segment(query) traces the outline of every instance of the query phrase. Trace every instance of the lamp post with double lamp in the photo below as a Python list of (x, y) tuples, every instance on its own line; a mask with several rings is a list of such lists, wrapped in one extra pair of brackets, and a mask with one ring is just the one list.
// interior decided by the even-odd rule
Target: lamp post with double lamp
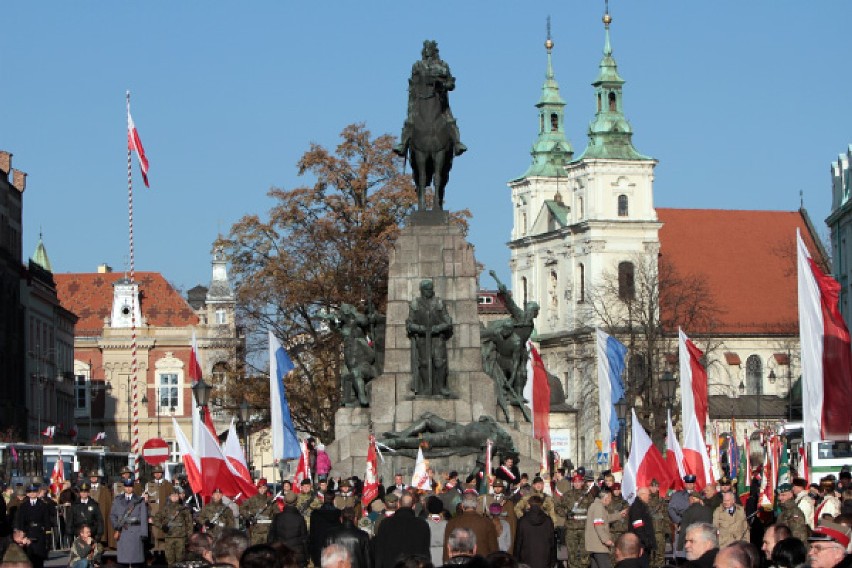
[(251, 408), (245, 399), (238, 407), (238, 413), (243, 435), (243, 443), (246, 462), (250, 472), (253, 468), (253, 467), (249, 443), (249, 421), (251, 417)]

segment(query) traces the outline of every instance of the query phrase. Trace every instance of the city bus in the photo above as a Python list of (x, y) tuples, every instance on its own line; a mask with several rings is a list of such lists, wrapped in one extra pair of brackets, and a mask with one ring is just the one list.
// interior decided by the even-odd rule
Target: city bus
[(2, 442), (0, 446), (0, 480), (10, 485), (21, 484), (26, 486), (35, 480), (44, 481), (44, 467), (43, 446), (19, 443), (8, 443)]
[(779, 434), (787, 437), (789, 444), (791, 466), (801, 473), (799, 449), (804, 446), (809, 472), (808, 483), (819, 483), (820, 479), (832, 473), (837, 478), (843, 466), (852, 469), (852, 433), (849, 440), (833, 441), (820, 441), (803, 444), (803, 427), (802, 422), (790, 422), (780, 426)]
[(134, 454), (127, 452), (113, 452), (102, 446), (44, 445), (44, 470), (48, 478), (52, 473), (55, 463), (61, 454), (63, 462), (65, 479), (78, 483), (81, 479), (88, 479), (90, 471), (96, 470), (106, 484), (111, 484), (119, 479), (121, 468), (128, 467), (133, 468)]

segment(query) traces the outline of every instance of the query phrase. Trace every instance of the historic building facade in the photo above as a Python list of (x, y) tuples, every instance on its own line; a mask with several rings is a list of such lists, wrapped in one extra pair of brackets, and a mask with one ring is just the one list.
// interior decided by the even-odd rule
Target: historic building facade
[(840, 154), (837, 160), (831, 165), (832, 181), (832, 206), (831, 213), (826, 220), (831, 232), (831, 246), (833, 257), (833, 275), (841, 285), (840, 304), (841, 312), (848, 326), (852, 320), (852, 296), (850, 296), (850, 286), (852, 286), (852, 235), (852, 200), (849, 195), (852, 190), (852, 171), (850, 171), (850, 162), (852, 162), (852, 145), (850, 145), (844, 154)]
[[(643, 324), (658, 323), (656, 349), (630, 352), (626, 381), (642, 376), (648, 389), (663, 371), (677, 371), (677, 329), (679, 325), (705, 352), (711, 396), (774, 395), (785, 398), (793, 379), (798, 377), (798, 339), (795, 269), (795, 229), (800, 228), (814, 256), (824, 255), (805, 212), (656, 209), (653, 194), (655, 160), (635, 149), (632, 129), (624, 114), (623, 79), (619, 76), (610, 41), (610, 16), (605, 15), (604, 53), (593, 86), (594, 117), (588, 129), (588, 146), (576, 157), (564, 133), (564, 107), (552, 67), (553, 42), (547, 39), (547, 76), (538, 104), (538, 137), (532, 149), (532, 163), (523, 175), (509, 182), (514, 218), (510, 249), (513, 293), (517, 302), (537, 301), (542, 309), (535, 327), (542, 357), (549, 371), (562, 380), (567, 404), (575, 416), (553, 435), (561, 440), (562, 457), (595, 468), (599, 419), (594, 329), (601, 326), (631, 346), (650, 345), (650, 340), (635, 337), (644, 334)], [(689, 301), (693, 307), (691, 314), (684, 307)], [(632, 406), (641, 404), (638, 399), (627, 401)], [(652, 352), (653, 361), (642, 360)]]
[[(214, 255), (211, 284), (203, 300), (193, 306), (158, 272), (137, 272), (134, 281), (104, 265), (94, 273), (73, 273), (56, 275), (60, 299), (80, 317), (74, 337), (75, 413), (82, 440), (92, 440), (100, 431), (105, 433), (104, 445), (124, 450), (130, 447), (133, 423), (133, 361), (136, 361), (136, 386), (139, 403), (139, 432), (141, 442), (159, 435), (168, 441), (173, 451), (172, 461), (178, 461), (171, 418), (176, 418), (183, 431), (191, 438), (192, 412), (197, 411), (193, 397), (189, 372), (193, 335), (196, 339), (199, 361), (205, 381), (215, 384), (233, 377), (233, 372), (239, 371), (245, 340), (235, 321), (235, 298), (231, 290), (224, 258), (218, 252)], [(133, 325), (135, 320), (136, 352), (133, 351)], [(217, 408), (210, 405), (215, 418)]]

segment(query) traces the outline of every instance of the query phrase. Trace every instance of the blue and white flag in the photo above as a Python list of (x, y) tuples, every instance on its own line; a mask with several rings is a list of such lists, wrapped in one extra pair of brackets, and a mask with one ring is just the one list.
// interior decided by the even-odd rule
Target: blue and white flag
[(291, 417), (284, 381), (285, 376), (295, 368), (286, 351), (270, 330), (269, 335), (270, 382), (271, 420), (273, 460), (297, 459), (300, 455), (300, 446)]
[(624, 397), (624, 387), (621, 377), (624, 370), (627, 352), (627, 347), (618, 340), (597, 328), (596, 333), (598, 378), (601, 428), (601, 440), (604, 446), (608, 446), (617, 437), (620, 427), (614, 404)]

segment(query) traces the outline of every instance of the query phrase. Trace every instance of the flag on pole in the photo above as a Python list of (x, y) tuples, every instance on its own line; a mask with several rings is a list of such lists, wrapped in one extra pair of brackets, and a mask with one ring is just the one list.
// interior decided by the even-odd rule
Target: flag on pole
[(807, 443), (823, 440), (847, 440), (852, 429), (852, 407), (849, 403), (852, 398), (852, 350), (849, 331), (840, 313), (838, 303), (840, 286), (836, 280), (823, 273), (811, 257), (797, 229), (798, 267), (798, 303), (800, 334), (802, 379), (803, 441)]
[(650, 486), (652, 479), (657, 478), (661, 488), (669, 486), (671, 482), (666, 465), (660, 452), (656, 447), (636, 416), (635, 410), (631, 410), (632, 416), (632, 438), (629, 456), (624, 468), (622, 484), (622, 493), (624, 498), (632, 504), (636, 496), (637, 489)]
[(740, 450), (737, 441), (735, 432), (736, 430), (736, 426), (732, 419), (732, 426), (728, 444), (729, 448), (728, 452), (730, 469), (729, 470), (730, 474), (729, 475), (730, 479), (735, 480), (739, 480), (740, 464)]
[(102, 441), (106, 439), (106, 433), (104, 432), (99, 432), (93, 437), (92, 441), (92, 445), (95, 445), (98, 441)]
[(695, 490), (701, 492), (705, 486), (714, 482), (712, 467), (704, 438), (701, 433), (697, 417), (694, 413), (686, 424), (683, 447), (684, 467), (687, 473), (696, 475)]
[(480, 491), (483, 494), (492, 492), (491, 479), (490, 480), (493, 470), (492, 458), (493, 450), (493, 442), (489, 437), (486, 441), (486, 450), (484, 463), (483, 482), (484, 488)]
[(201, 462), (195, 450), (186, 437), (174, 417), (172, 417), (173, 431), (178, 444), (178, 448), (191, 489), (195, 493), (201, 493), (203, 486), (203, 480), (201, 474)]
[(527, 381), (525, 385), (523, 396), (531, 402), (533, 418), (533, 434), (535, 439), (541, 440), (544, 447), (549, 449), (550, 443), (549, 417), (550, 413), (550, 388), (545, 367), (539, 353), (531, 341), (527, 341), (527, 346), (530, 356), (527, 363)]
[(697, 415), (700, 432), (705, 432), (708, 415), (708, 390), (706, 370), (701, 363), (701, 359), (704, 355), (686, 335), (683, 330), (679, 329), (679, 364), (681, 387), (682, 416), (684, 425), (689, 425), (689, 417), (693, 414)]
[(257, 486), (253, 483), (252, 479), (243, 450), (239, 443), (233, 419), (232, 420), (228, 432), (226, 440), (222, 449), (226, 458), (226, 462), (239, 487), (241, 494), (241, 499), (249, 498), (257, 493)]
[(800, 445), (798, 449), (799, 460), (799, 464), (798, 469), (799, 476), (803, 478), (810, 483), (810, 473), (807, 458), (807, 454), (806, 449), (804, 445)]
[(63, 459), (62, 461), (61, 452), (58, 456), (53, 468), (50, 478), (50, 493), (57, 497), (62, 489), (62, 486), (65, 480)]
[(149, 164), (137, 129), (131, 115), (128, 97), (127, 112), (128, 134), (128, 150), (136, 153), (145, 187), (149, 187), (148, 174)]
[(423, 454), (422, 448), (418, 448), (418, 452), (417, 456), (411, 484), (413, 488), (426, 491), (430, 491), (432, 488), (431, 479), (428, 474), (428, 469), (426, 461)]
[(272, 436), (273, 440), (272, 457), (279, 460), (294, 459), (300, 456), (301, 452), (300, 446), (291, 417), (289, 406), (287, 399), (284, 379), (295, 367), (287, 353), (273, 333), (269, 331), (270, 386), (270, 404)]
[(620, 428), (618, 417), (614, 405), (624, 397), (624, 387), (621, 377), (625, 367), (627, 351), (627, 347), (619, 341), (597, 328), (596, 334), (597, 366), (599, 397), (601, 440), (602, 444), (608, 447), (611, 442), (616, 439)]
[[(677, 438), (672, 424), (671, 411), (669, 410), (667, 416), (667, 430), (666, 445), (667, 447), (666, 460), (672, 482), (669, 488), (673, 488), (677, 490), (683, 489), (683, 478), (686, 474), (684, 466), (684, 458), (682, 448)], [(661, 483), (660, 488), (664, 489)]]
[(214, 488), (220, 488), (224, 496), (233, 499), (241, 498), (242, 489), (238, 480), (231, 470), (227, 459), (220, 446), (217, 438), (206, 428), (202, 428), (201, 432), (198, 457), (200, 462), (200, 470), (203, 482), (202, 497), (210, 497)]
[[(209, 406), (202, 407), (203, 419), (199, 412), (192, 412), (193, 426), (193, 440), (198, 440), (200, 436), (200, 429), (203, 424), (210, 431), (213, 436), (218, 438), (218, 434), (213, 422)], [(195, 331), (193, 329), (188, 374), (191, 380), (192, 386), (198, 383), (202, 377), (202, 369), (200, 363), (199, 353)]]
[(44, 431), (41, 432), (41, 435), (47, 437), (51, 439), (54, 437), (56, 428), (55, 426), (51, 425), (52, 426), (47, 426)]
[(366, 461), (366, 467), (361, 500), (363, 516), (367, 516), (369, 510), (369, 506), (373, 500), (377, 498), (379, 493), (379, 487), (377, 473), (377, 456), (375, 443), (375, 436), (371, 433), (369, 437)]
[(309, 467), (309, 457), (306, 442), (300, 443), (300, 451), (299, 460), (294, 475), (293, 487), (298, 487), (304, 479), (311, 479), (311, 473)]

